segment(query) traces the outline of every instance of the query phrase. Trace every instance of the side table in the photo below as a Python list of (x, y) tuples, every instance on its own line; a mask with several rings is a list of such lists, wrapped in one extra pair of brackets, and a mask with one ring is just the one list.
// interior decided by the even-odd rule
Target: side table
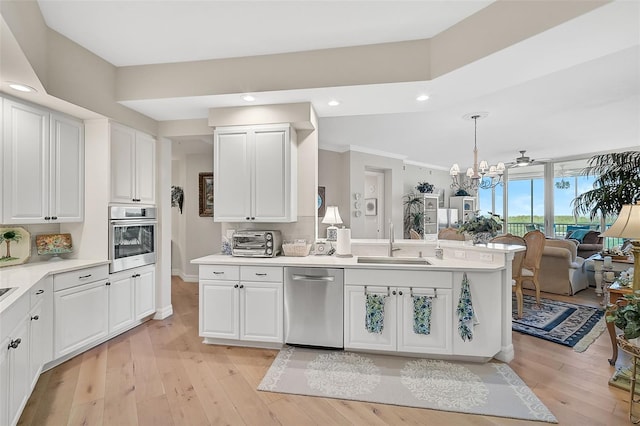
[(630, 380), (629, 411), (629, 419), (634, 424), (640, 423), (640, 417), (634, 415), (634, 410), (633, 412), (634, 404), (640, 403), (640, 399), (637, 398), (635, 394), (636, 376), (638, 357), (640, 357), (640, 347), (637, 346), (631, 343), (620, 334), (617, 339), (621, 349), (632, 357), (632, 365), (631, 374), (629, 380)]
[[(630, 294), (633, 292), (632, 288), (620, 286), (617, 281), (607, 288), (609, 295), (609, 304), (606, 305), (605, 317), (610, 315), (611, 309), (616, 302), (626, 294)], [(618, 344), (615, 332), (615, 325), (611, 322), (606, 322), (607, 329), (612, 343), (612, 358), (608, 360), (611, 365), (615, 365), (618, 355)]]
[[(599, 254), (595, 254), (587, 259), (593, 261), (594, 273), (594, 277), (596, 285), (596, 294), (599, 295), (603, 294), (603, 285), (602, 287), (603, 279), (604, 265), (604, 261), (603, 257)], [(612, 269), (607, 269), (607, 271), (611, 271), (619, 273), (626, 270), (633, 265), (633, 261), (629, 260), (612, 260)]]

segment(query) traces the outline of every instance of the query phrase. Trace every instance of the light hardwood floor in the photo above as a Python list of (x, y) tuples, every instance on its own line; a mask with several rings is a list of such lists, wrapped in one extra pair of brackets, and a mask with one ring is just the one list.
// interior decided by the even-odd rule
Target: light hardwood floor
[[(21, 418), (19, 425), (114, 425), (279, 425), (382, 425), (519, 425), (540, 423), (493, 417), (462, 414), (378, 404), (260, 392), (256, 388), (278, 351), (205, 345), (198, 336), (198, 285), (172, 277), (173, 316), (163, 321), (150, 321), (42, 374)], [(628, 425), (628, 393), (606, 384), (615, 369), (606, 362), (612, 352), (606, 331), (586, 352), (579, 353), (563, 346), (514, 332), (515, 359), (510, 364), (558, 419), (561, 425)], [(598, 306), (593, 289), (588, 289), (573, 297), (555, 297), (560, 299)], [(627, 360), (621, 357), (619, 364)]]

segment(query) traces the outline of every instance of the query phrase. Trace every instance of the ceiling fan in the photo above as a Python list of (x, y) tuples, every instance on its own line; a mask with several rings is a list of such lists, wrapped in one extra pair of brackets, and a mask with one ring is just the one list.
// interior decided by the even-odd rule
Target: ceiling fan
[(516, 161), (508, 163), (509, 167), (522, 167), (544, 163), (550, 159), (542, 159), (536, 160), (526, 155), (525, 156), (526, 150), (519, 151), (521, 155), (514, 160)]

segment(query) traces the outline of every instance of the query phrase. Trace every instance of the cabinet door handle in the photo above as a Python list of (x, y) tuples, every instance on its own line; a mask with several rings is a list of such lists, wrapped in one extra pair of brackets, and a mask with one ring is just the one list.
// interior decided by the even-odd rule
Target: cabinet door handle
[(79, 279), (84, 279), (88, 278), (92, 276), (92, 274), (87, 274), (89, 275), (79, 276)]
[(251, 218), (250, 217), (246, 217), (246, 220), (250, 220)]
[(240, 285), (236, 284), (235, 283), (234, 288), (238, 288), (239, 286)]
[(32, 316), (31, 319), (32, 320), (37, 320), (35, 321), (39, 320), (39, 315), (34, 315), (36, 316)]
[(404, 292), (400, 291), (397, 293), (401, 296), (404, 294), (402, 293)]
[(255, 220), (255, 217), (251, 217), (251, 220)]
[(220, 275), (224, 274), (224, 272), (216, 271), (214, 271), (213, 274), (216, 275)]
[(255, 273), (256, 276), (267, 276), (267, 273)]
[(395, 296), (396, 295), (396, 291), (394, 289), (391, 294)]
[(240, 289), (244, 288), (244, 285), (241, 284), (239, 287)]
[(59, 218), (56, 216), (52, 216), (51, 218), (52, 220), (56, 220)]
[(112, 284), (110, 282), (106, 282), (105, 284), (106, 286), (110, 286)]
[(9, 344), (7, 349), (11, 349), (11, 348), (15, 349), (19, 346), (21, 342), (21, 338), (17, 338), (17, 339), (11, 341)]
[(46, 220), (50, 220), (52, 218), (48, 216), (47, 216), (43, 218)]
[(41, 289), (39, 290), (34, 294), (39, 295), (41, 294), (45, 292), (43, 291), (45, 290)]

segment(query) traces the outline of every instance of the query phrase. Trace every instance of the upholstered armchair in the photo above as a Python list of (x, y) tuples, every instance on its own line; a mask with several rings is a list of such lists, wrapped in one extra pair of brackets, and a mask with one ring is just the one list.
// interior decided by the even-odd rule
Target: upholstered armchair
[(545, 245), (542, 256), (539, 274), (539, 280), (541, 291), (558, 294), (568, 295), (572, 295), (588, 287), (587, 275), (584, 266), (584, 258), (577, 255), (577, 247), (574, 241), (570, 240), (554, 239), (547, 239)]
[(600, 232), (591, 230), (585, 234), (581, 242), (578, 243), (577, 248), (577, 255), (585, 259), (596, 253), (601, 252), (603, 248), (603, 237), (600, 237)]

